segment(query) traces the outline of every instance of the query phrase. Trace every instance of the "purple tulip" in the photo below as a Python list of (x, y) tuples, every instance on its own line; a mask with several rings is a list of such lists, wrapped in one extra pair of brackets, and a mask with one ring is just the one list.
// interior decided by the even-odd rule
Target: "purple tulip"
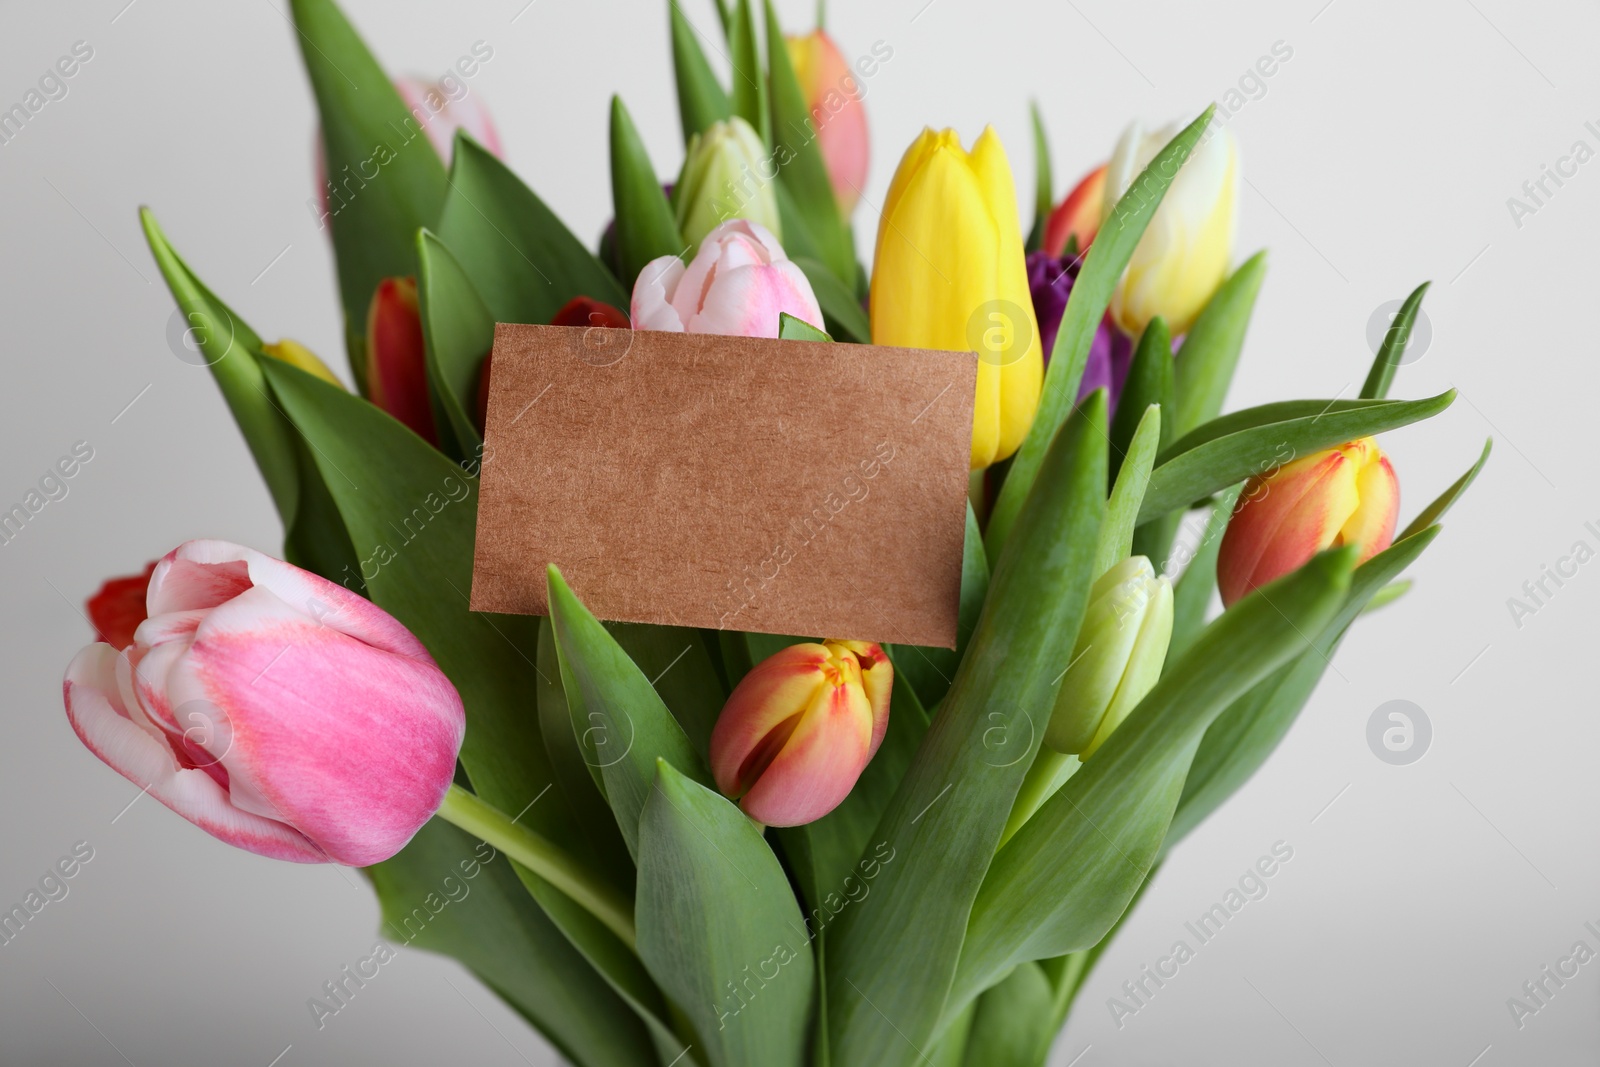
[[(1082, 262), (1081, 257), (1054, 258), (1041, 250), (1026, 256), (1031, 294), (1047, 366), (1068, 299)], [(1113, 411), (1125, 381), (1134, 349), (1134, 341), (1117, 329), (1108, 317), (1103, 317), (1093, 340), (1079, 392), (1080, 398), (1099, 388), (1108, 387)]]

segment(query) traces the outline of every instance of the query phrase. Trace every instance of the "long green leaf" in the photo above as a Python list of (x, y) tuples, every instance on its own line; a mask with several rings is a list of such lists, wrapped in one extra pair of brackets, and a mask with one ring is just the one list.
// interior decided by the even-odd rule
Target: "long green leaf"
[(447, 429), (455, 447), (449, 450), (458, 461), (477, 457), (483, 442), (474, 419), (478, 384), (494, 339), (494, 319), (456, 258), (434, 234), (424, 228), (417, 234), (417, 255), (419, 264), (418, 303), (423, 332), (428, 374), (434, 402), (436, 422)]
[(1105, 509), (1106, 462), (1105, 393), (1101, 389), (1062, 428), (1040, 469), (1038, 487), (1019, 516), (1014, 537), (998, 560), (983, 613), (951, 689), (873, 835), (900, 855), (866, 899), (846, 910), (829, 942), (829, 1016), (833, 1063), (912, 1064), (934, 1036), (962, 948), (969, 912), (1054, 705), (1061, 673), (1068, 664), (1092, 583), (1095, 549)]
[(856, 264), (851, 233), (839, 209), (808, 104), (798, 82), (772, 1), (765, 0), (765, 22), (770, 88), (771, 123), (767, 140), (779, 165), (777, 179), (789, 189), (819, 252), (819, 257), (846, 293), (856, 274)]
[(1349, 624), (1362, 612), (1370, 601), (1422, 553), (1441, 529), (1434, 526), (1394, 544), (1356, 569), (1347, 595), (1337, 614), (1311, 639), (1311, 647), (1273, 672), (1227, 708), (1208, 728), (1191, 765), (1163, 850), (1170, 849), (1244, 783), (1277, 747), (1322, 676)]
[(1053, 1033), (1051, 1011), (1053, 991), (1040, 965), (1030, 962), (1019, 965), (1009, 976), (980, 996), (968, 1036), (963, 1067), (1039, 1067)]
[(727, 120), (733, 113), (727, 94), (714, 73), (700, 45), (698, 32), (683, 13), (677, 0), (668, 0), (674, 69), (683, 140), (686, 147), (694, 134), (703, 133), (713, 122)]
[(1139, 517), (1145, 522), (1206, 497), (1227, 486), (1292, 460), (1360, 437), (1376, 434), (1432, 417), (1448, 407), (1457, 393), (1453, 390), (1419, 401), (1363, 400), (1326, 402), (1290, 401), (1237, 412), (1212, 421), (1172, 444), (1158, 461)]
[(1074, 405), (1089, 349), (1117, 283), (1170, 184), (1211, 121), (1213, 105), (1176, 136), (1158, 153), (1120, 199), (1091, 245), (1064, 312), (1044, 380), (1039, 406), (1029, 432), (1014, 459), (987, 525), (986, 536), (990, 559), (996, 559), (1021, 511), (1050, 443)]
[(772, 144), (772, 132), (767, 101), (767, 84), (761, 61), (758, 33), (750, 0), (735, 0), (729, 34), (732, 70), (732, 86), (729, 96), (732, 112), (746, 120), (761, 136), (762, 142), (770, 148)]
[[(1135, 349), (1121, 396), (1111, 423), (1111, 472), (1114, 479), (1148, 405), (1159, 404), (1164, 413), (1170, 412), (1173, 405), (1173, 373), (1170, 335), (1163, 319), (1159, 316), (1150, 320)], [(1163, 414), (1158, 453), (1174, 439), (1171, 416)]]
[(624, 309), (629, 306), (628, 292), (525, 184), (492, 154), (463, 133), (458, 133), (449, 186), (437, 229), (440, 239), (452, 250), (497, 322), (548, 323), (565, 303), (580, 294)]
[(1219, 414), (1233, 377), (1251, 315), (1266, 269), (1266, 253), (1262, 250), (1245, 262), (1219, 287), (1188, 332), (1175, 359), (1175, 408), (1171, 413), (1173, 437), (1180, 437)]
[(187, 336), (195, 340), (219, 387), (264, 478), (286, 529), (293, 525), (299, 492), (295, 432), (273, 403), (255, 354), (260, 351), (262, 341), (248, 325), (210, 291), (173, 249), (149, 208), (140, 208), (140, 222), (154, 258), (177, 303)]
[(655, 258), (681, 254), (685, 247), (658, 177), (636, 128), (620, 96), (613, 95), (611, 105), (610, 128), (610, 157), (615, 226), (615, 252), (623, 286), (629, 287), (645, 265)]
[(708, 758), (710, 736), (728, 694), (717, 672), (702, 633), (692, 628), (612, 622), (605, 626), (618, 645), (651, 683), (696, 752), (703, 758)]
[(1386, 397), (1409, 342), (1414, 323), (1424, 296), (1431, 283), (1425, 281), (1415, 289), (1403, 303), (1385, 334), (1360, 394), (1361, 398), (1380, 399)]
[(1397, 540), (1402, 540), (1437, 522), (1471, 485), (1482, 470), (1491, 454), (1493, 441), (1491, 437), (1486, 442), (1478, 460), (1470, 468), (1427, 507), (1402, 531)]
[(640, 847), (639, 817), (654, 782), (656, 760), (663, 757), (701, 783), (711, 785), (711, 779), (694, 747), (646, 676), (608, 632), (570, 590), (553, 564), (548, 569), (550, 616), (555, 634), (565, 693), (574, 726), (591, 769), (613, 811), (631, 855), (637, 860)]
[(815, 969), (811, 944), (783, 870), (754, 825), (732, 803), (677, 771), (670, 761), (661, 759), (642, 813), (639, 838), (638, 947), (648, 969), (692, 1024), (711, 1067), (802, 1066), (815, 990)]
[(656, 1061), (648, 1031), (546, 917), (520, 884), (509, 860), (444, 821), (430, 820), (399, 855), (366, 870), (380, 901), (386, 940), (444, 954), (460, 961), (535, 1026), (573, 1063), (586, 1067), (631, 1067)]
[(1206, 630), (1077, 774), (1052, 796), (996, 856), (973, 908), (960, 968), (948, 1005), (953, 1011), (1020, 962), (1091, 948), (1109, 931), (1146, 878), (1166, 834), (1195, 750), (1209, 724), (1235, 699), (1307, 646), (1303, 633), (1318, 633), (1344, 601), (1356, 550), (1353, 546), (1321, 554), (1296, 572), (1241, 599)]
[(446, 176), (443, 164), (421, 126), (334, 0), (289, 0), (297, 37), (319, 111), (328, 185), (326, 223), (331, 227), (351, 366), (359, 383), (365, 374), (365, 333), (368, 309), (379, 282), (386, 277), (415, 275), (415, 236), (418, 228), (434, 226), (444, 201)]
[(889, 649), (898, 675), (908, 677), (924, 708), (931, 708), (943, 701), (975, 629), (988, 592), (990, 577), (989, 564), (974, 511), (968, 502), (958, 620), (957, 645), (956, 650), (916, 646), (895, 646)]
[(1128, 450), (1112, 488), (1108, 504), (1106, 521), (1101, 531), (1095, 573), (1103, 574), (1132, 553), (1132, 542), (1142, 501), (1151, 476), (1161, 434), (1162, 414), (1159, 406), (1152, 405), (1146, 409), (1128, 446)]

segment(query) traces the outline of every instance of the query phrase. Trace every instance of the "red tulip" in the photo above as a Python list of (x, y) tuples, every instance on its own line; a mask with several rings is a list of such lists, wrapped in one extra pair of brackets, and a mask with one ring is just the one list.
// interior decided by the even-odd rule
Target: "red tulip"
[(1350, 544), (1361, 545), (1359, 559), (1364, 561), (1392, 544), (1398, 514), (1399, 486), (1391, 463), (1372, 438), (1367, 437), (1295, 460), (1247, 483), (1220, 547), (1216, 571), (1223, 604), (1230, 605), (1254, 589), (1297, 569), (1323, 549)]
[(225, 842), (272, 858), (366, 866), (396, 854), (439, 807), (451, 783), (466, 721), (460, 696), (418, 640), (385, 611), (340, 585), (255, 551), (222, 541), (190, 541), (155, 564), (144, 600), (149, 613), (122, 648), (93, 643), (76, 656), (65, 674), (64, 699), (71, 727), (95, 755), (174, 811)]
[(438, 444), (428, 384), (425, 360), (425, 344), (418, 306), (416, 281), (409, 277), (390, 277), (380, 282), (369, 308), (367, 328), (366, 382), (369, 399), (431, 444)]
[(108, 579), (87, 602), (87, 613), (101, 641), (119, 649), (132, 645), (134, 632), (146, 617), (146, 591), (157, 563), (153, 561), (139, 574)]
[(882, 742), (887, 725), (894, 669), (879, 644), (830, 640), (789, 646), (755, 666), (734, 689), (714, 729), (710, 744), (711, 769), (720, 790), (739, 804), (749, 817), (767, 825), (796, 826), (821, 818), (843, 801)]
[(1043, 240), (1043, 249), (1053, 257), (1062, 256), (1070, 238), (1075, 237), (1077, 249), (1080, 254), (1088, 248), (1096, 235), (1101, 222), (1108, 165), (1103, 164), (1085, 176), (1048, 217)]

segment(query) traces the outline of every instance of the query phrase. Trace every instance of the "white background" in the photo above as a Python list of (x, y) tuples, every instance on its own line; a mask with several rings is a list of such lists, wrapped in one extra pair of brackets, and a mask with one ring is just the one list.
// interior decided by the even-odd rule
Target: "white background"
[[(1358, 625), (1305, 713), (1267, 767), (1174, 854), (1086, 987), (1054, 1064), (1593, 1064), (1600, 1041), (1600, 962), (1591, 963), (1519, 1031), (1505, 1001), (1600, 923), (1594, 664), (1600, 562), (1591, 562), (1518, 628), (1506, 601), (1580, 539), (1600, 549), (1594, 456), (1596, 233), (1600, 162), (1590, 162), (1518, 227), (1505, 202), (1580, 139), (1600, 150), (1600, 80), (1592, 57), (1600, 19), (1590, 5), (1489, 0), (1306, 0), (1221, 4), (895, 0), (833, 7), (829, 26), (850, 56), (884, 40), (894, 56), (868, 84), (875, 167), (855, 224), (865, 257), (894, 161), (924, 124), (955, 126), (968, 142), (991, 121), (1010, 150), (1027, 219), (1033, 182), (1025, 102), (1040, 99), (1055, 149), (1057, 192), (1107, 155), (1126, 120), (1185, 118), (1225, 92), (1279, 40), (1294, 53), (1230, 121), (1245, 158), (1238, 258), (1270, 246), (1271, 266), (1230, 403), (1355, 394), (1370, 358), (1364, 332), (1373, 310), (1428, 278), (1432, 347), (1399, 375), (1397, 396), (1462, 391), (1443, 418), (1387, 436), (1410, 515), (1470, 464), (1488, 434), (1497, 438), (1492, 463), (1418, 567), (1411, 596)], [(11, 505), (78, 439), (95, 457), (0, 556), (6, 690), (0, 763), (0, 905), (12, 905), (76, 840), (91, 842), (95, 858), (0, 956), (0, 1059), (9, 1064), (270, 1064), (555, 1062), (544, 1042), (453, 963), (408, 952), (318, 1032), (305, 1001), (374, 943), (376, 901), (357, 872), (276, 863), (222, 846), (145, 797), (79, 746), (61, 713), (60, 671), (90, 633), (78, 607), (98, 583), (199, 535), (277, 550), (281, 535), (267, 496), (208, 373), (174, 358), (165, 336), (173, 305), (141, 241), (134, 208), (147, 202), (198, 273), (266, 336), (292, 335), (343, 368), (330, 249), (307, 211), (315, 119), (292, 31), (277, 0), (97, 0), (76, 4), (4, 5), (0, 38), (0, 107), (10, 107), (75, 40), (89, 41), (95, 56), (0, 154), (0, 308), (7, 368), (0, 396), (0, 504)], [(663, 2), (486, 0), (443, 4), (350, 2), (351, 15), (391, 70), (437, 75), (481, 38), (495, 53), (470, 86), (496, 113), (511, 164), (587, 239), (608, 217), (606, 100), (623, 94), (663, 175), (681, 161)], [(1119, 1030), (1105, 1004), (1279, 839), (1295, 850), (1269, 888)], [(1380, 763), (1364, 740), (1368, 715), (1395, 697), (1416, 701), (1434, 724), (1431, 751), (1407, 768)], [(689, 18), (716, 39), (709, 0), (684, 0)], [(791, 30), (810, 26), (810, 4), (781, 3)]]

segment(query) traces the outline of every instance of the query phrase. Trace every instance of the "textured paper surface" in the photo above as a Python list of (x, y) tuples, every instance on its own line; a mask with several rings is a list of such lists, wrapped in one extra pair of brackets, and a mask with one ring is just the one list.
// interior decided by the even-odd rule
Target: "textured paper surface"
[(955, 645), (977, 357), (971, 353), (654, 332), (501, 324), (496, 329), (470, 606), (485, 612), (547, 614), (545, 565), (554, 562), (580, 599), (601, 619), (951, 647)]

